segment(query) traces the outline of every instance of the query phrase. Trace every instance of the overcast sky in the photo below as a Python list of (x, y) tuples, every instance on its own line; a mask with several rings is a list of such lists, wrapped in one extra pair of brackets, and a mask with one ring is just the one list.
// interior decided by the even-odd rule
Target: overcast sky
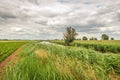
[(80, 38), (83, 36), (91, 37), (93, 36), (98, 38), (99, 40), (102, 33), (108, 34), (110, 37), (114, 37), (116, 39), (120, 39), (120, 0), (0, 0), (0, 38), (15, 39), (62, 39), (63, 37), (63, 33), (67, 27), (71, 26), (76, 29), (76, 30), (79, 34), (78, 38)]

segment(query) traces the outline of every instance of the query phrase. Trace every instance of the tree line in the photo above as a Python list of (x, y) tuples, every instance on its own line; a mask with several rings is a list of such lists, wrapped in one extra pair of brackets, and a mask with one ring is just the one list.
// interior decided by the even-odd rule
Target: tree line
[[(63, 35), (66, 45), (68, 45), (75, 40), (77, 38), (75, 38), (78, 34), (75, 29), (71, 27), (67, 27), (65, 32), (63, 33), (64, 37)], [(111, 38), (106, 34), (102, 34), (101, 36), (101, 40), (109, 40), (109, 37), (110, 39), (110, 40), (114, 40), (114, 38)], [(89, 39), (85, 36), (83, 36), (82, 39), (77, 39), (78, 40), (99, 40), (97, 38), (93, 37), (92, 37)]]
[[(112, 38), (108, 38), (110, 37), (106, 34), (102, 34), (101, 36), (101, 40), (114, 40), (113, 36)], [(82, 39), (76, 39), (79, 40), (98, 40), (98, 39), (94, 37), (88, 38), (85, 36), (83, 36)]]

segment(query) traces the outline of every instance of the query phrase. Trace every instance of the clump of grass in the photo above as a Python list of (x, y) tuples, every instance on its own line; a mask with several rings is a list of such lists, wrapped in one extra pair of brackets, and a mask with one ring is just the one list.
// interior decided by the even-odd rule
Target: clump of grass
[[(41, 48), (45, 50), (50, 51), (48, 52), (52, 55), (57, 55), (61, 58), (59, 59), (61, 60), (57, 61), (65, 65), (68, 63), (70, 64), (66, 66), (70, 66), (69, 67), (72, 72), (73, 77), (74, 76), (76, 80), (82, 79), (83, 80), (87, 79), (90, 80), (92, 79), (87, 72), (90, 72), (90, 70), (92, 74), (95, 74), (92, 76), (96, 76), (94, 78), (94, 80), (96, 79), (105, 80), (109, 80), (110, 78), (109, 74), (110, 74), (113, 69), (114, 71), (116, 75), (116, 76), (120, 75), (119, 70), (120, 72), (120, 65), (119, 67), (120, 59), (119, 61), (120, 55), (114, 54), (106, 54), (104, 55), (98, 52), (95, 52), (95, 51), (82, 48), (70, 48), (62, 46), (52, 45), (39, 45), (40, 50)], [(65, 62), (66, 60), (66, 58), (71, 58), (68, 60), (70, 60), (69, 62)], [(77, 77), (75, 77), (75, 75), (80, 75)], [(76, 69), (76, 66), (80, 66), (78, 67)], [(87, 65), (88, 67), (85, 66)], [(119, 78), (117, 79), (119, 80)]]

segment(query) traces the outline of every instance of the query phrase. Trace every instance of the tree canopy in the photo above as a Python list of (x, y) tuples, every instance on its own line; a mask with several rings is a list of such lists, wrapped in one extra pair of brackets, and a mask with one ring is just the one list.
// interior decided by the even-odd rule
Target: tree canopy
[(82, 40), (87, 40), (89, 39), (85, 36), (83, 36)]
[(102, 34), (101, 39), (104, 40), (109, 40), (109, 36), (106, 34)]
[(67, 27), (66, 30), (67, 31), (63, 33), (64, 35), (65, 44), (67, 45), (71, 45), (69, 44), (74, 41), (76, 36), (78, 35), (74, 28), (70, 27)]

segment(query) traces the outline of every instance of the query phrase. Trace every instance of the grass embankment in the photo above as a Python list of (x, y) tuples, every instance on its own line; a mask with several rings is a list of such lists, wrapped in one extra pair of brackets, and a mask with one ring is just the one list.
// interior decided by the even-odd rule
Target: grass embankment
[(7, 68), (3, 76), (3, 80), (43, 80), (120, 80), (120, 55), (116, 54), (104, 54), (104, 55), (94, 51), (95, 50), (91, 50), (82, 48), (71, 48), (62, 46), (46, 44), (35, 43), (31, 43), (24, 46), (24, 47), (22, 52), (20, 56), (20, 60), (18, 61), (16, 65), (12, 65)]
[(3, 42), (4, 41), (1, 42), (0, 40), (0, 62), (4, 60), (4, 59), (10, 55), (17, 49), (21, 46), (27, 42), (18, 42), (12, 41), (14, 42), (10, 41), (11, 42), (7, 41)]
[[(99, 51), (103, 53), (109, 52), (116, 53), (120, 53), (120, 40), (103, 40), (97, 41), (99, 40), (93, 41), (94, 40), (88, 41), (83, 41), (78, 40), (74, 41), (71, 45), (71, 46), (82, 47), (93, 49), (97, 51)], [(65, 45), (64, 41), (50, 41), (52, 42), (63, 45)]]

